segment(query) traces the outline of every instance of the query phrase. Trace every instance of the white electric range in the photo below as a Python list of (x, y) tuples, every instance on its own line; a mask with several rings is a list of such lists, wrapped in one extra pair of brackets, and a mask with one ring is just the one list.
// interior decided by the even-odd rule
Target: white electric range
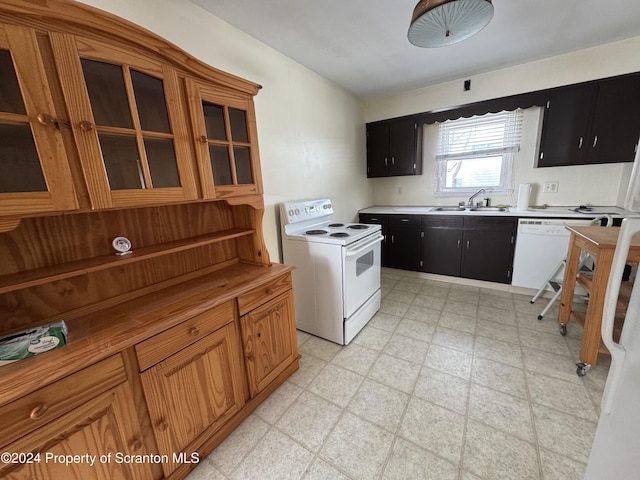
[(284, 262), (297, 267), (293, 272), (294, 302), (298, 329), (346, 346), (367, 323), (380, 308), (380, 297), (381, 243), (383, 239), (380, 225), (343, 223), (332, 220), (333, 207), (329, 199), (284, 202), (280, 207), (283, 257)]

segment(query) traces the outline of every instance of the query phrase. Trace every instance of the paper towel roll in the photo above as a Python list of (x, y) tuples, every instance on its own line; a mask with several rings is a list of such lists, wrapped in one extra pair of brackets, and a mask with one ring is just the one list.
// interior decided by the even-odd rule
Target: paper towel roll
[(519, 185), (517, 201), (516, 210), (523, 211), (528, 209), (532, 185), (527, 183), (528, 184), (521, 184)]

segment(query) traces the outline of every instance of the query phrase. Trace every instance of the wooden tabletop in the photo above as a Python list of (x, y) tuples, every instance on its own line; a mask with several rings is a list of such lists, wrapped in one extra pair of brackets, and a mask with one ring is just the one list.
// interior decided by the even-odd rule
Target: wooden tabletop
[[(619, 235), (620, 227), (583, 226), (572, 226), (568, 225), (565, 228), (587, 241), (596, 245), (601, 248), (615, 248)], [(640, 233), (633, 236), (631, 244), (632, 247), (640, 247)]]
[[(620, 227), (582, 226), (566, 226), (567, 229), (575, 234), (575, 243), (580, 247), (597, 257), (604, 251), (615, 250), (619, 235)], [(632, 238), (629, 251), (627, 257), (627, 261), (633, 263), (640, 262), (640, 233), (636, 233)]]

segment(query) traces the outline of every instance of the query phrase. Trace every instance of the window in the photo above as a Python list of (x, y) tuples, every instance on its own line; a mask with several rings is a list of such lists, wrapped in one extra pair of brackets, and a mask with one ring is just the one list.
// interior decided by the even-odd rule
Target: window
[(492, 193), (510, 192), (512, 155), (519, 150), (522, 121), (522, 110), (519, 109), (511, 112), (490, 113), (485, 115), (446, 121), (439, 125), (436, 160), (438, 164), (439, 179), (438, 194), (470, 194), (481, 188), (490, 189)]

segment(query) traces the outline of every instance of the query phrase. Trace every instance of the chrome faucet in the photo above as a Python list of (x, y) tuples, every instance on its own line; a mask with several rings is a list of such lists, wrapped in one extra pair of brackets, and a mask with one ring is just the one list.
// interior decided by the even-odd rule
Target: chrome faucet
[(467, 205), (471, 207), (473, 207), (473, 202), (472, 202), (475, 197), (483, 193), (486, 193), (486, 189), (482, 188), (468, 198)]

